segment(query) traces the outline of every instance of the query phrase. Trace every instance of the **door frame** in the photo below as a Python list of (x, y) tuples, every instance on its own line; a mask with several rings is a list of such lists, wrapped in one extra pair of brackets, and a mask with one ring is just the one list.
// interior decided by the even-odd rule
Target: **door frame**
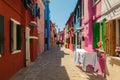
[(25, 66), (28, 66), (29, 65), (31, 61), (30, 56), (30, 28), (28, 27), (26, 27), (25, 32), (25, 53), (26, 51), (25, 56)]

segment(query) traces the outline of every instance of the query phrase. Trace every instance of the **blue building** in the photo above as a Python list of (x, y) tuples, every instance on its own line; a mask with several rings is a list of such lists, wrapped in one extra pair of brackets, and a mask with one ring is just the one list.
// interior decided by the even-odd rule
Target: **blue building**
[(45, 51), (50, 49), (50, 12), (49, 5), (50, 1), (48, 0), (44, 0), (45, 9), (44, 13), (45, 19), (45, 30), (44, 28), (45, 32)]
[(80, 0), (78, 0), (78, 1), (74, 10), (74, 17), (73, 21), (74, 27), (74, 33), (75, 37), (74, 35), (75, 41), (74, 50), (76, 50), (76, 48), (80, 48), (80, 32), (79, 28), (81, 27), (80, 24), (81, 26), (80, 21)]

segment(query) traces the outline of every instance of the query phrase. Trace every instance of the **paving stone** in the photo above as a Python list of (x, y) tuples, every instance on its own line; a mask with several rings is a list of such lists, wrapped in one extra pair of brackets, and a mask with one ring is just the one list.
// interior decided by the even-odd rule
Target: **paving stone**
[(79, 65), (79, 67), (77, 67), (74, 63), (74, 53), (70, 50), (63, 47), (60, 48), (56, 47), (52, 49), (48, 51), (47, 51), (44, 53), (39, 55), (37, 59), (27, 67), (22, 69), (15, 75), (10, 79), (13, 80), (104, 80), (104, 78), (102, 78), (102, 77), (92, 73), (87, 73), (83, 71), (82, 70)]

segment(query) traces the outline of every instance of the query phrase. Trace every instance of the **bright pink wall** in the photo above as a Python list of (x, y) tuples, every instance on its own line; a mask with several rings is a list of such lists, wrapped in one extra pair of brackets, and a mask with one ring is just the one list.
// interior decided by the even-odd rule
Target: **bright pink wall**
[[(93, 23), (96, 21), (98, 21), (96, 20), (100, 17), (101, 13), (101, 0), (97, 3), (98, 4), (93, 5), (93, 1), (91, 0), (84, 0), (84, 17), (82, 19), (82, 26), (84, 27), (84, 31), (85, 43), (85, 49), (88, 51), (92, 51), (90, 52), (94, 51), (92, 45), (93, 47), (93, 35), (92, 37), (93, 33), (92, 35), (93, 30), (92, 32)], [(94, 16), (96, 17), (93, 17)]]
[[(84, 0), (84, 16), (82, 20), (82, 26), (84, 26), (84, 30), (85, 44), (85, 49), (88, 51), (93, 51), (92, 46), (92, 23), (93, 25), (92, 16), (92, 9), (93, 11), (92, 6), (92, 0)], [(88, 3), (88, 1), (89, 1), (89, 2)], [(88, 13), (89, 13), (89, 14), (88, 15)]]
[[(93, 46), (93, 37), (92, 39), (93, 35), (92, 33), (93, 33), (92, 29), (94, 21), (95, 23), (101, 16), (101, 0), (96, 4), (94, 6), (92, 0), (84, 0), (84, 13), (85, 13), (83, 18), (82, 19), (82, 26), (84, 27), (84, 31), (85, 43), (85, 49), (89, 52), (95, 51), (92, 46)], [(98, 59), (98, 74), (102, 75), (103, 76), (105, 72), (105, 58), (103, 54), (101, 58), (99, 56)]]

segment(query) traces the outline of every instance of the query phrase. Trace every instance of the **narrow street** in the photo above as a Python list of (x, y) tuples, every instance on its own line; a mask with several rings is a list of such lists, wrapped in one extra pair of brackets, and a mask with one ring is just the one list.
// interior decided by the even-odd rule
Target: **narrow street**
[(81, 67), (76, 67), (76, 65), (74, 63), (74, 53), (69, 50), (70, 49), (65, 49), (64, 47), (60, 48), (56, 47), (50, 50), (51, 51), (46, 51), (46, 52), (38, 56), (38, 57), (35, 62), (31, 63), (28, 67), (22, 69), (15, 75), (10, 79), (13, 80), (105, 80), (99, 76), (98, 76), (94, 73), (87, 73), (83, 71), (81, 71), (83, 70), (79, 68)]

